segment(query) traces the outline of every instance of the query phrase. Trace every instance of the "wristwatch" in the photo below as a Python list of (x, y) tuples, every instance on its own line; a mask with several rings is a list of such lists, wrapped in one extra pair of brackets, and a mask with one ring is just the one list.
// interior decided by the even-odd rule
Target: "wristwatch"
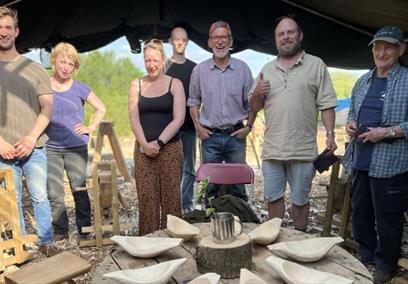
[(333, 130), (330, 130), (326, 131), (326, 136), (332, 136), (334, 139), (335, 135), (335, 131)]
[(160, 147), (161, 149), (165, 144), (160, 138), (159, 140), (158, 138), (157, 143)]
[(396, 132), (394, 128), (395, 127), (392, 127), (388, 129), (388, 135), (390, 138), (394, 138), (396, 136)]

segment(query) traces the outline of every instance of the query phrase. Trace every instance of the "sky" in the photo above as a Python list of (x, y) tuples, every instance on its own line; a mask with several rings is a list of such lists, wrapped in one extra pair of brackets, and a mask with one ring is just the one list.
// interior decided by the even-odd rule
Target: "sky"
[[(121, 37), (108, 45), (99, 49), (101, 51), (113, 51), (117, 57), (129, 57), (141, 71), (145, 71), (142, 54), (135, 54), (131, 53), (129, 45), (125, 37)], [(242, 60), (247, 63), (251, 70), (253, 76), (256, 77), (264, 65), (275, 58), (275, 56), (250, 50), (246, 50), (241, 52), (232, 54), (233, 56)], [(197, 63), (201, 62), (211, 57), (211, 53), (203, 49), (190, 40), (186, 50), (186, 57)], [(359, 77), (368, 70), (346, 70), (334, 68), (329, 68), (329, 72), (340, 70), (357, 74)], [(41, 63), (38, 49), (25, 54), (30, 58)], [(172, 56), (172, 49), (170, 44), (164, 44), (167, 57)]]

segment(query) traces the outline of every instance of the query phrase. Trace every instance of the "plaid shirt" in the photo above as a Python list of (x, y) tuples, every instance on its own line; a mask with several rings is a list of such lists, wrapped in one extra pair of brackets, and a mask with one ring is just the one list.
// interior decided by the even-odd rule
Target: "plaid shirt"
[[(396, 140), (391, 143), (380, 142), (375, 144), (373, 151), (372, 158), (369, 170), (369, 176), (379, 178), (389, 178), (408, 171), (408, 69), (396, 64), (388, 75), (382, 117), (381, 127), (400, 126), (403, 132), (405, 137)], [(357, 121), (361, 106), (367, 94), (371, 84), (373, 74), (377, 69), (373, 69), (361, 77), (353, 88), (351, 102), (347, 121)], [(354, 140), (352, 140), (347, 148), (342, 162), (348, 172), (351, 172), (354, 147)]]

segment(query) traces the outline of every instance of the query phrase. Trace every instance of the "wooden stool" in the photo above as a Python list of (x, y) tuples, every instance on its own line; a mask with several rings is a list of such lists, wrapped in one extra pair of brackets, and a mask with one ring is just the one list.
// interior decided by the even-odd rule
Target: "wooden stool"
[(5, 284), (24, 284), (28, 283), (33, 284), (46, 284), (59, 283), (70, 280), (90, 270), (91, 266), (90, 264), (80, 257), (68, 252), (63, 252), (38, 263), (25, 267), (18, 271), (5, 275)]
[[(110, 245), (116, 243), (109, 238), (104, 236), (104, 231), (115, 235), (119, 235), (121, 230), (131, 229), (134, 225), (130, 224), (120, 224), (119, 217), (119, 203), (121, 199), (118, 190), (118, 172), (116, 163), (112, 161), (113, 162), (98, 162), (93, 164), (92, 169), (92, 187), (88, 188), (78, 188), (75, 190), (92, 190), (94, 222), (93, 226), (82, 227), (82, 233), (95, 233), (95, 239), (91, 240), (80, 240), (79, 244), (81, 247), (88, 246), (96, 246), (101, 247), (104, 245)], [(122, 206), (125, 201), (122, 197)]]

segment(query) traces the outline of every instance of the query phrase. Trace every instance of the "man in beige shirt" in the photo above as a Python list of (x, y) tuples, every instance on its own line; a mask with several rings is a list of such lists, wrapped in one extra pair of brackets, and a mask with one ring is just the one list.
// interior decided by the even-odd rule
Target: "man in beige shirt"
[(275, 31), (275, 39), (278, 52), (278, 57), (264, 66), (250, 92), (250, 102), (252, 110), (258, 111), (264, 107), (265, 117), (265, 133), (262, 157), (263, 161), (262, 166), (264, 178), (264, 192), (268, 207), (269, 218), (279, 217), (283, 218), (285, 214), (285, 192), (287, 181), (291, 188), (291, 213), (296, 229), (306, 230), (309, 210), (309, 193), (315, 172), (313, 161), (317, 155), (317, 115), (319, 110), (326, 130), (326, 146), (330, 153), (334, 152), (337, 147), (334, 135), (335, 114), (334, 109), (337, 103), (335, 92), (326, 66), (322, 60), (316, 57), (305, 53), (301, 48), (301, 42), (303, 38), (303, 32), (293, 17), (285, 16), (277, 20)]

